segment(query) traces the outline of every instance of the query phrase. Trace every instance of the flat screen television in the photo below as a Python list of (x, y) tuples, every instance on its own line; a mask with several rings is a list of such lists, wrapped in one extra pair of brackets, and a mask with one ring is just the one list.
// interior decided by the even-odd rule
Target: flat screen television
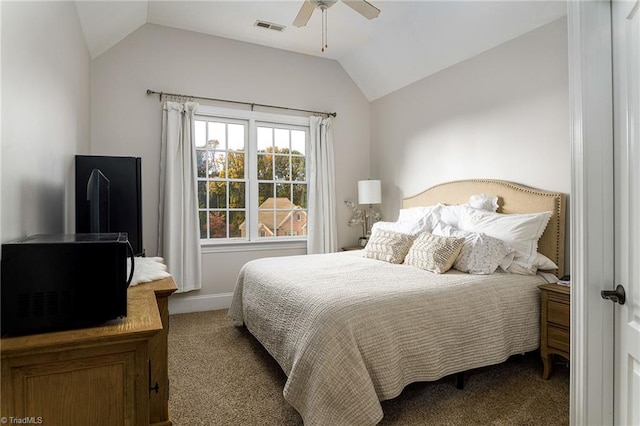
[[(98, 170), (109, 183), (108, 210), (108, 233), (127, 233), (129, 241), (136, 256), (144, 256), (142, 225), (142, 207), (141, 158), (135, 157), (77, 155), (75, 159), (75, 209), (76, 233), (92, 233), (92, 208), (87, 196), (87, 190), (94, 187), (88, 184), (94, 168)], [(102, 233), (104, 212), (99, 206), (100, 228)], [(99, 192), (100, 184), (102, 177), (97, 178)]]
[(88, 179), (86, 191), (87, 201), (89, 204), (89, 211), (90, 233), (110, 233), (110, 222), (109, 217), (110, 213), (109, 204), (109, 181), (99, 169), (93, 169)]

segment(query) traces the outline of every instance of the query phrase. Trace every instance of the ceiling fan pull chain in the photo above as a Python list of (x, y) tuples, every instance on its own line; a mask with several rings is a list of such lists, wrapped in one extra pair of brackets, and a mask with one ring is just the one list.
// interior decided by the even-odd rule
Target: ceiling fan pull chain
[(328, 37), (328, 13), (326, 9), (325, 10), (324, 29), (324, 48), (328, 48), (328, 41), (327, 43)]
[(322, 37), (321, 44), (322, 42), (321, 50), (323, 53), (325, 49), (326, 29), (326, 8), (321, 7), (322, 19)]
[[(293, 23), (297, 27), (302, 27), (306, 26), (315, 10), (320, 9), (322, 16), (322, 45), (321, 50), (323, 53), (328, 46), (328, 17), (327, 9), (337, 3), (340, 0), (303, 0), (303, 3)], [(345, 4), (367, 19), (373, 19), (379, 16), (380, 10), (365, 0), (344, 0)]]

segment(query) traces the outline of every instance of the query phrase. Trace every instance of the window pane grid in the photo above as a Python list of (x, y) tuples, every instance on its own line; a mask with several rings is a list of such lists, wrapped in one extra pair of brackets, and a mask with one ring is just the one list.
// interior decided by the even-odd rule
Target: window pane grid
[(195, 139), (198, 167), (198, 200), (201, 228), (201, 239), (220, 240), (238, 238), (249, 239), (268, 239), (306, 236), (307, 199), (306, 146), (309, 129), (305, 126), (293, 126), (262, 122), (258, 123), (251, 119), (247, 122), (200, 116), (196, 122)]
[(195, 141), (198, 166), (198, 201), (201, 239), (225, 239), (241, 237), (241, 225), (245, 222), (246, 212), (246, 201), (245, 154), (246, 135), (247, 124), (214, 120), (205, 118), (195, 120)]
[[(306, 235), (306, 214), (307, 200), (306, 159), (304, 154), (306, 146), (306, 132), (282, 126), (265, 124), (261, 124), (258, 128), (258, 188), (257, 201), (259, 206), (260, 228), (268, 227), (268, 232), (261, 232), (258, 237), (263, 238), (301, 236)], [(293, 220), (299, 215), (299, 221)]]

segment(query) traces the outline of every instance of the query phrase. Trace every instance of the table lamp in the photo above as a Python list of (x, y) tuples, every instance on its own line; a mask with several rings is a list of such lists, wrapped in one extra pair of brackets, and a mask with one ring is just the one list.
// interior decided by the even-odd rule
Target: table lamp
[(372, 205), (381, 203), (381, 180), (363, 180), (358, 182), (358, 204), (368, 204), (369, 206), (367, 210), (365, 210), (364, 217), (364, 237), (365, 239), (369, 237), (371, 232), (371, 228), (375, 219), (379, 218), (379, 214), (372, 209)]

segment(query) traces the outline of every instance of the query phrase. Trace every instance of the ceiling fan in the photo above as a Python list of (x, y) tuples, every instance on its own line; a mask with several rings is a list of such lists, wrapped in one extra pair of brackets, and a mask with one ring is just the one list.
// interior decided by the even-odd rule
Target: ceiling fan
[[(317, 8), (324, 11), (337, 3), (337, 0), (305, 0), (293, 23), (294, 26), (299, 27), (305, 26), (308, 22), (315, 8)], [(371, 4), (364, 0), (342, 0), (344, 3), (363, 16), (368, 19), (374, 19), (379, 15), (380, 10)]]
[[(306, 26), (316, 8), (320, 9), (322, 13), (323, 27), (323, 43), (322, 52), (327, 47), (326, 36), (326, 10), (335, 4), (339, 0), (305, 0), (295, 19), (293, 25), (297, 27), (301, 27)], [(365, 0), (343, 0), (341, 1), (366, 18), (371, 20), (379, 16), (380, 10)]]

